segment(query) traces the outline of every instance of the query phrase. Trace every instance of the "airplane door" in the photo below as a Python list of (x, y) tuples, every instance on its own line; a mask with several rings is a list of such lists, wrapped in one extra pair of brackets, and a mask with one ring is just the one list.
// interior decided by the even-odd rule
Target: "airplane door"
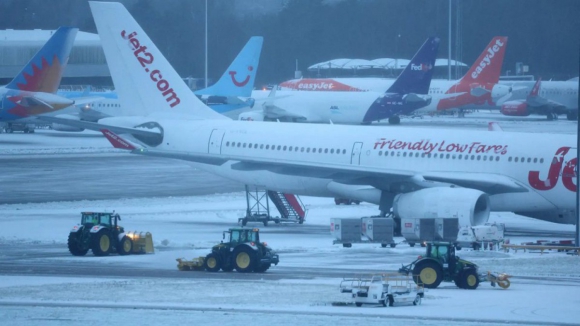
[(351, 164), (358, 165), (360, 165), (360, 159), (361, 151), (363, 143), (361, 142), (358, 142), (354, 143), (351, 156)]
[(213, 129), (209, 140), (208, 147), (208, 153), (213, 154), (221, 154), (221, 146), (222, 142), (225, 132), (224, 130)]

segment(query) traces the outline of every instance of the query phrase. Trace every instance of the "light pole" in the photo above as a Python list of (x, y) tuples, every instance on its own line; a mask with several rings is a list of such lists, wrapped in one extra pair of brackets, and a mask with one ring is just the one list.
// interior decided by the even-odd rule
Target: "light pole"
[(452, 0), (449, 0), (449, 8), (448, 35), (448, 80), (451, 80), (451, 36), (452, 16)]
[(207, 0), (205, 0), (205, 88), (209, 87), (208, 86), (208, 5)]

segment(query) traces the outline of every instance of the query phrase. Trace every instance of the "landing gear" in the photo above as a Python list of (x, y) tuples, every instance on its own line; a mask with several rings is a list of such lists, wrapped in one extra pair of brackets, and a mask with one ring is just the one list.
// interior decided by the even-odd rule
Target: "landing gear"
[(575, 121), (578, 120), (578, 112), (576, 111), (570, 111), (566, 113), (567, 117), (567, 120)]
[(400, 117), (396, 115), (393, 116), (388, 119), (389, 124), (396, 125), (400, 124)]
[(558, 120), (558, 114), (553, 112), (549, 112), (548, 114), (547, 112), (547, 120), (549, 121)]

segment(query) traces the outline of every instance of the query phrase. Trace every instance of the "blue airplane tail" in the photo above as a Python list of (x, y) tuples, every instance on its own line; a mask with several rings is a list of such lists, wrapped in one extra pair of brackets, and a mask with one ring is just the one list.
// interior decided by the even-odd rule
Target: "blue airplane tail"
[(407, 66), (387, 91), (387, 93), (410, 94), (408, 93), (424, 94), (428, 94), (434, 66), (440, 41), (440, 39), (436, 37), (429, 37), (415, 55)]
[(72, 46), (79, 28), (65, 27), (60, 27), (20, 72), (6, 87), (10, 89), (35, 92), (55, 93), (60, 83), (63, 71), (67, 63)]
[(241, 97), (250, 97), (253, 89), (263, 42), (263, 37), (253, 36), (247, 43), (222, 76), (215, 84), (207, 88), (195, 92), (196, 95), (207, 95)]

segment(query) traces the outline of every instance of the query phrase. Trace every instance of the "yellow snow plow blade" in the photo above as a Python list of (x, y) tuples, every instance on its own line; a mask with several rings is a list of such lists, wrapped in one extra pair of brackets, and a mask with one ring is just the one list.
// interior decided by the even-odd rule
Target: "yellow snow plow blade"
[(511, 276), (505, 273), (498, 273), (500, 274), (490, 272), (488, 271), (487, 275), (487, 279), (494, 285), (496, 282), (502, 289), (506, 289), (510, 287), (511, 283), (509, 279)]
[(205, 257), (200, 257), (190, 260), (186, 260), (182, 258), (175, 259), (178, 263), (177, 268), (181, 271), (203, 271), (204, 269), (204, 263)]
[(126, 234), (133, 242), (132, 254), (133, 253), (139, 254), (137, 253), (143, 254), (154, 253), (154, 250), (152, 238), (152, 234), (149, 232), (143, 232), (131, 231)]

